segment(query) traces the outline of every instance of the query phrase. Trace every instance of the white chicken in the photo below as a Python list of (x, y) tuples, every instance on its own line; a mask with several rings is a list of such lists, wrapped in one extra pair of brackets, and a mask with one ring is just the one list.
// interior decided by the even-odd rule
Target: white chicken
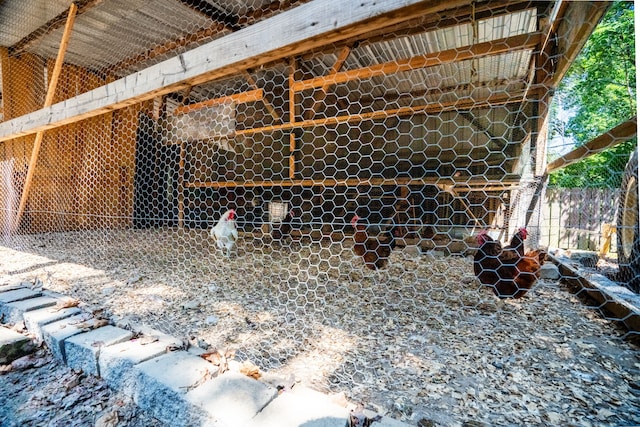
[(223, 214), (217, 224), (210, 230), (210, 237), (215, 240), (218, 248), (225, 253), (227, 257), (230, 257), (231, 252), (238, 237), (237, 227), (235, 219), (236, 213), (234, 209), (230, 209)]

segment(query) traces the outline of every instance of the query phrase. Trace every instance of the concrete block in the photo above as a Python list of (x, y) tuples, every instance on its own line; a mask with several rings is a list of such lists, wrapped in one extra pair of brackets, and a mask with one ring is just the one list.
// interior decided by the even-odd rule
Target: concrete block
[(245, 426), (250, 427), (297, 427), (301, 426), (310, 427), (346, 427), (349, 416), (349, 410), (335, 403), (327, 396), (319, 392), (307, 388), (296, 386), (291, 391), (283, 392)]
[(41, 292), (32, 290), (27, 288), (17, 288), (19, 289), (10, 290), (0, 293), (0, 305), (13, 302), (22, 300), (42, 296)]
[(67, 365), (74, 369), (80, 369), (85, 373), (99, 376), (98, 357), (102, 348), (128, 340), (134, 335), (129, 331), (109, 325), (70, 337), (65, 340), (65, 349)]
[(557, 266), (551, 263), (546, 263), (541, 266), (539, 276), (541, 279), (545, 279), (556, 280), (560, 278), (560, 272)]
[(205, 381), (217, 368), (212, 364), (199, 357), (184, 351), (176, 351), (139, 364), (134, 367), (136, 375), (136, 384), (133, 396), (134, 400), (139, 407), (150, 412), (153, 416), (173, 426), (183, 426), (202, 425), (207, 416), (206, 412), (201, 408), (188, 402), (185, 397), (187, 392)]
[(187, 393), (186, 400), (204, 409), (212, 420), (227, 426), (243, 426), (248, 424), (252, 418), (273, 400), (277, 395), (277, 390), (273, 387), (242, 374), (229, 371), (201, 385)]
[(32, 352), (36, 346), (31, 339), (19, 333), (7, 328), (0, 326), (0, 365), (8, 364), (17, 359)]
[(107, 383), (112, 388), (120, 391), (127, 395), (133, 394), (135, 383), (135, 375), (133, 370), (133, 366), (159, 356), (167, 353), (168, 341), (158, 341), (143, 345), (141, 339), (136, 339), (120, 343), (102, 349), (98, 362), (100, 375)]
[(0, 315), (4, 320), (5, 323), (15, 323), (23, 321), (23, 314), (30, 311), (53, 306), (59, 301), (55, 298), (40, 296), (36, 297), (7, 303), (0, 306)]
[(43, 339), (42, 330), (43, 326), (74, 315), (80, 314), (81, 310), (76, 307), (67, 308), (58, 310), (49, 307), (26, 312), (23, 315), (25, 326), (29, 332), (33, 334), (40, 343)]
[(26, 288), (25, 284), (19, 283), (7, 283), (5, 284), (0, 284), (0, 293), (19, 289)]
[(55, 358), (62, 362), (66, 363), (66, 358), (64, 341), (68, 338), (83, 332), (81, 329), (74, 326), (85, 321), (88, 315), (75, 315), (46, 325), (41, 328), (42, 337), (44, 342), (52, 352)]

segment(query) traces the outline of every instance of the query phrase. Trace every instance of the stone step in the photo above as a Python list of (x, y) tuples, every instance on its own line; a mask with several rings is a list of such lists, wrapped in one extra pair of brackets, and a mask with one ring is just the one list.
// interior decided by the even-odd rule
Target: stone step
[(0, 326), (0, 365), (6, 365), (21, 357), (31, 353), (35, 348), (35, 344), (31, 339), (24, 335), (3, 326)]
[[(37, 296), (29, 298), (17, 300), (0, 305), (0, 317), (2, 317), (4, 323), (14, 324), (23, 321), (24, 319), (23, 315), (27, 312), (44, 308), (55, 306), (59, 301), (58, 299), (47, 296)], [(0, 294), (1, 297), (4, 294)]]
[(74, 369), (81, 369), (84, 373), (100, 376), (99, 366), (98, 362), (99, 354), (102, 348), (129, 340), (133, 336), (132, 332), (111, 325), (107, 325), (97, 329), (71, 336), (65, 340), (65, 352), (67, 359), (67, 365)]

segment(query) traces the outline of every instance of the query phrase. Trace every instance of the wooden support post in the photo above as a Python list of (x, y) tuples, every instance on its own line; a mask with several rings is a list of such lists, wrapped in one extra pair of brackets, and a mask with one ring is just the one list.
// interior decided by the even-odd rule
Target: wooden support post
[[(61, 71), (66, 51), (77, 11), (76, 3), (72, 3), (70, 7), (58, 53), (47, 92), (44, 104), (45, 108), (52, 105), (58, 81)], [(24, 185), (18, 210), (14, 222), (13, 231), (16, 231), (19, 227), (26, 205), (33, 179), (44, 132), (39, 130), (36, 135)]]
[(185, 189), (184, 181), (185, 173), (185, 159), (186, 155), (185, 150), (185, 141), (181, 141), (180, 145), (178, 179), (178, 226), (180, 229), (184, 228), (184, 205), (185, 197), (184, 193)]
[[(293, 88), (295, 81), (296, 62), (295, 58), (291, 58), (289, 76), (289, 112), (290, 118), (289, 123), (293, 126), (296, 121), (296, 107), (295, 103), (296, 97), (296, 93)], [(295, 177), (295, 152), (296, 148), (295, 129), (292, 128), (289, 135), (290, 150), (289, 163), (289, 178), (293, 180)]]
[(611, 246), (612, 237), (616, 230), (616, 225), (614, 224), (605, 223), (601, 225), (602, 241), (601, 247), (599, 253), (599, 257), (603, 258), (609, 253)]
[[(320, 92), (317, 96), (311, 108), (307, 112), (306, 119), (312, 119), (316, 113), (319, 107), (323, 102), (328, 95), (328, 91), (331, 85), (325, 85), (320, 88)], [(342, 68), (348, 57), (351, 52), (351, 48), (347, 46), (343, 48), (338, 55), (336, 62), (333, 66), (329, 72), (329, 76), (338, 73)]]
[[(266, 97), (263, 96), (262, 101), (268, 111), (276, 122), (280, 121), (280, 117), (273, 106)], [(250, 71), (245, 71), (245, 77), (248, 83), (255, 89), (260, 89), (255, 80), (249, 72)]]

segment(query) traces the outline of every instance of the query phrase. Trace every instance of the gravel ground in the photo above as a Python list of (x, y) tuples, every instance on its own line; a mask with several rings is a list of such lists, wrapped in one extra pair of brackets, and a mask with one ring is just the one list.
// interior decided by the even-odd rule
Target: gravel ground
[(23, 360), (22, 364), (25, 368), (6, 373), (0, 377), (0, 425), (4, 427), (45, 426), (49, 427), (68, 426), (85, 426), (108, 427), (122, 426), (139, 427), (164, 427), (165, 425), (138, 408), (130, 399), (112, 391), (101, 379), (74, 371), (56, 361), (47, 349), (40, 349), (31, 357)]
[(204, 230), (146, 230), (142, 231), (103, 231), (22, 236), (12, 246), (26, 253), (0, 247), (0, 272), (10, 279), (41, 283), (46, 287), (81, 300), (87, 309), (103, 308), (115, 324), (126, 327), (144, 323), (200, 346), (235, 350), (237, 360), (249, 360), (266, 371), (293, 376), (303, 384), (330, 393), (343, 392), (349, 400), (413, 425), (430, 421), (438, 425), (544, 425), (615, 426), (640, 424), (640, 349), (629, 340), (629, 335), (556, 281), (541, 281), (523, 300), (501, 302), (473, 278), (471, 257), (394, 250), (387, 269), (369, 272), (352, 252), (350, 242), (292, 242), (283, 246), (252, 234), (244, 234), (230, 259), (216, 253)]

